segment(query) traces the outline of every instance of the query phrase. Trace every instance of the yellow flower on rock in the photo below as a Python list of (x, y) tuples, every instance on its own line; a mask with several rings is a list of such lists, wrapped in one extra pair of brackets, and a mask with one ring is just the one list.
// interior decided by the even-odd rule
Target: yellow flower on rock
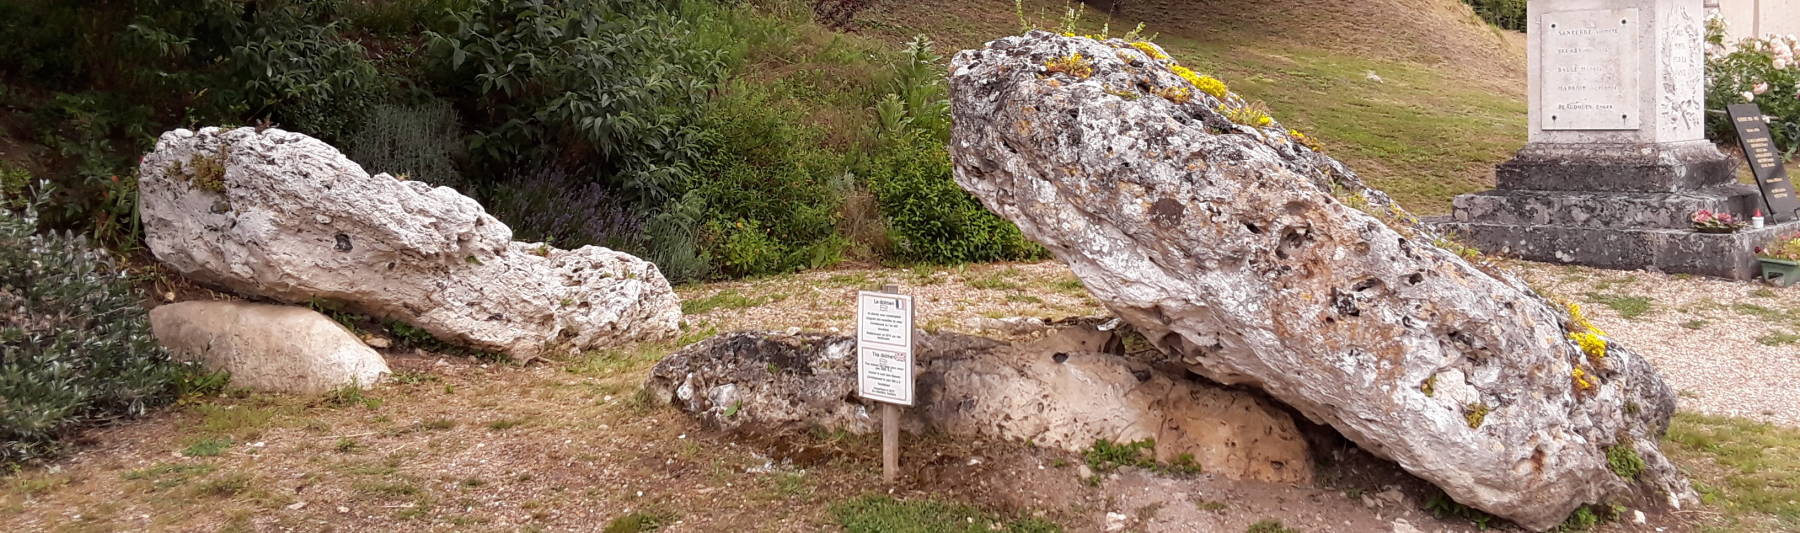
[(1593, 383), (1587, 379), (1585, 371), (1579, 367), (1575, 367), (1572, 371), (1571, 374), (1574, 384), (1581, 390), (1587, 390), (1593, 388)]
[(1592, 332), (1576, 332), (1570, 334), (1569, 338), (1577, 343), (1581, 350), (1590, 357), (1596, 359), (1605, 358), (1608, 347), (1608, 343), (1604, 339)]
[(1147, 41), (1130, 42), (1130, 46), (1144, 53), (1153, 59), (1158, 60), (1166, 60), (1170, 58)]

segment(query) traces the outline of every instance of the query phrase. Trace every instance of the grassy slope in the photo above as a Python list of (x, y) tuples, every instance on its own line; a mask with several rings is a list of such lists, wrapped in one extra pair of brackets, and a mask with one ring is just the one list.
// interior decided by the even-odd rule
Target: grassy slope
[[(1242, 11), (1207, 7), (1207, 3), (1151, 1), (1131, 3), (1110, 21), (1114, 36), (1144, 20), (1148, 31), (1179, 60), (1224, 79), (1239, 94), (1268, 102), (1278, 120), (1321, 138), (1329, 151), (1417, 213), (1447, 213), (1451, 196), (1492, 187), (1492, 168), (1525, 141), (1523, 52), (1520, 37), (1471, 21), (1465, 6), (1450, 0), (1426, 10), (1382, 1), (1285, 0), (1242, 4)], [(975, 47), (989, 39), (1018, 32), (1020, 26), (1013, 4), (1004, 0), (925, 0), (884, 4), (862, 15), (860, 31), (898, 41), (919, 32), (931, 36), (948, 50)], [(1062, 3), (1039, 0), (1025, 3), (1025, 15), (1043, 26), (1054, 26)], [(1081, 25), (1096, 34), (1106, 18), (1090, 11)]]

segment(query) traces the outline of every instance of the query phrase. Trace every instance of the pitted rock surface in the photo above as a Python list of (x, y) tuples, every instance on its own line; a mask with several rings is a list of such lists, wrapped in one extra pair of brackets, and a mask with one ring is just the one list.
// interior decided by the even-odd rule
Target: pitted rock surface
[(513, 240), (510, 228), (487, 214), (477, 202), (452, 190), (382, 174), (370, 175), (331, 146), (308, 136), (280, 130), (203, 128), (197, 132), (181, 129), (162, 134), (155, 149), (141, 161), (140, 204), (148, 247), (158, 259), (184, 275), (243, 294), (294, 303), (331, 302), (380, 318), (404, 321), (447, 341), (525, 359), (548, 349), (581, 349), (672, 335), (681, 317), (677, 297), (654, 264), (614, 250), (590, 246), (568, 251)]
[[(1165, 60), (1156, 60), (1122, 40), (1101, 41), (1034, 32), (957, 54), (950, 79), (955, 127), (950, 146), (957, 182), (1063, 260), (1099, 300), (1146, 335), (1172, 361), (1219, 382), (1254, 386), (1442, 489), (1458, 501), (1539, 530), (1553, 527), (1580, 504), (1599, 502), (1678, 506), (1694, 500), (1693, 491), (1656, 446), (1674, 409), (1675, 396), (1645, 359), (1615, 342), (1603, 358), (1588, 358), (1569, 338), (1569, 314), (1506, 274), (1491, 274), (1433, 243), (1437, 237), (1337, 162), (1296, 142), (1278, 121), (1257, 127), (1233, 124), (1219, 108), (1244, 105), (1232, 94), (1223, 101), (1196, 90), (1185, 104), (1155, 95), (1158, 89), (1187, 86)], [(1629, 447), (1649, 465), (1636, 479), (1623, 479), (1608, 468), (1607, 449)], [(1046, 69), (1047, 62), (1080, 53), (1094, 68), (1086, 78)], [(1571, 377), (1577, 367), (1598, 383), (1584, 390)]]
[[(1233, 478), (1288, 483), (1308, 483), (1313, 475), (1305, 441), (1288, 414), (1255, 392), (1217, 386), (1154, 368), (1102, 350), (1117, 343), (1110, 333), (1089, 326), (1062, 327), (1036, 340), (1016, 345), (985, 338), (951, 334), (917, 334), (916, 407), (902, 411), (902, 426), (911, 432), (928, 431), (1005, 440), (1028, 440), (1036, 444), (1078, 452), (1103, 439), (1124, 443), (1153, 439), (1156, 459), (1166, 464), (1190, 459), (1203, 471)], [(818, 427), (867, 433), (879, 430), (878, 404), (857, 397), (854, 337), (755, 332), (721, 335), (678, 351), (656, 364), (645, 386), (656, 400), (672, 404), (717, 428), (766, 436), (791, 434)]]

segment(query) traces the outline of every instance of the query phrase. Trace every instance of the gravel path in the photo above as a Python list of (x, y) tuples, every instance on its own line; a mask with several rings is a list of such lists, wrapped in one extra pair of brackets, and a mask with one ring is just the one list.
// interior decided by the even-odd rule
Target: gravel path
[(1514, 261), (1505, 261), (1541, 291), (1548, 291), (1581, 304), (1585, 314), (1610, 336), (1651, 359), (1666, 380), (1680, 392), (1679, 409), (1714, 415), (1735, 416), (1800, 428), (1800, 287), (1777, 288), (1758, 283), (1637, 271), (1617, 271)]
[[(1776, 288), (1759, 283), (1634, 271), (1618, 271), (1498, 259), (1539, 289), (1581, 304), (1586, 314), (1615, 340), (1649, 357), (1680, 395), (1679, 409), (1714, 415), (1735, 416), (1800, 428), (1800, 287)], [(794, 328), (849, 333), (856, 291), (895, 282), (919, 299), (921, 327), (1003, 337), (999, 320), (1008, 317), (1055, 318), (1106, 314), (1061, 263), (1048, 261), (1028, 264), (1004, 263), (917, 269), (843, 269), (677, 288), (688, 304), (710, 301), (711, 309), (688, 315), (692, 326), (721, 330)]]

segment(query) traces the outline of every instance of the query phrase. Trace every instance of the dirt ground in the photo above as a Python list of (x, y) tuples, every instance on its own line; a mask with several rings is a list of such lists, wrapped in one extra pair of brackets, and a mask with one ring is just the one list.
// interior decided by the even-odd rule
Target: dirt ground
[[(837, 531), (831, 505), (870, 493), (968, 503), (1003, 516), (1045, 518), (1071, 531), (1238, 532), (1261, 520), (1277, 520), (1298, 531), (1476, 531), (1479, 525), (1463, 517), (1436, 518), (1427, 508), (1437, 491), (1329, 435), (1313, 446), (1323, 472), (1315, 488), (1238, 482), (1207, 475), (1171, 475), (1128, 468), (1084, 482), (1080, 455), (1010, 443), (909, 435), (904, 444), (904, 480), (890, 488), (879, 483), (878, 439), (847, 434), (727, 435), (707, 430), (671, 408), (649, 405), (636, 394), (648, 368), (679, 342), (635, 346), (523, 366), (443, 356), (401, 347), (388, 352), (396, 379), (372, 391), (308, 398), (239, 393), (164, 410), (148, 418), (90, 432), (68, 458), (11, 475), (0, 499), (0, 531), (596, 531), (633, 512), (666, 518), (663, 531)], [(1063, 266), (1047, 262), (930, 269), (847, 269), (679, 288), (689, 310), (685, 342), (721, 331), (752, 328), (848, 331), (854, 291), (894, 282), (918, 297), (924, 327), (978, 333), (1008, 317), (1062, 317), (1103, 313)], [(1687, 531), (1699, 528), (1696, 516), (1652, 516), (1649, 526), (1609, 525), (1611, 531)], [(1535, 273), (1557, 276), (1556, 266)]]

